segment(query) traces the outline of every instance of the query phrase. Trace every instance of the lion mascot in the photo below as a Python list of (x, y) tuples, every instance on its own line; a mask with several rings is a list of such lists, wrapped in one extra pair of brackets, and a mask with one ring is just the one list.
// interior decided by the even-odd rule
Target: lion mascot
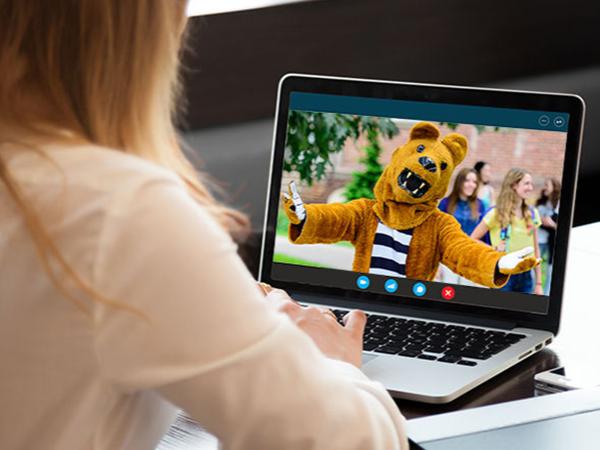
[(429, 122), (421, 122), (412, 127), (407, 143), (393, 151), (391, 160), (374, 187), (374, 199), (358, 199), (346, 203), (324, 204), (304, 204), (297, 192), (282, 195), (283, 208), (290, 221), (289, 240), (295, 244), (333, 243), (348, 240), (355, 248), (352, 270), (359, 272), (432, 281), (441, 262), (454, 272), (478, 284), (493, 288), (499, 288), (506, 284), (510, 275), (525, 272), (539, 264), (539, 260), (531, 255), (531, 248), (511, 253), (498, 252), (481, 242), (472, 239), (465, 234), (454, 217), (439, 210), (436, 205), (446, 192), (454, 169), (463, 161), (467, 152), (467, 138), (457, 133), (451, 133), (441, 139), (439, 129)]

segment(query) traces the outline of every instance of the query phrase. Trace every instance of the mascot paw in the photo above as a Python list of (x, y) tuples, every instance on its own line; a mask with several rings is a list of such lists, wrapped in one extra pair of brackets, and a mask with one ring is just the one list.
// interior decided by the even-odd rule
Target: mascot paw
[(281, 197), (285, 213), (292, 224), (297, 225), (302, 223), (306, 217), (306, 211), (304, 207), (304, 204), (298, 192), (294, 182), (293, 181), (289, 183), (288, 189), (288, 193), (283, 193)]
[(531, 256), (533, 253), (533, 247), (526, 247), (524, 249), (506, 254), (498, 262), (498, 268), (501, 274), (512, 275), (527, 272), (541, 263), (541, 259)]

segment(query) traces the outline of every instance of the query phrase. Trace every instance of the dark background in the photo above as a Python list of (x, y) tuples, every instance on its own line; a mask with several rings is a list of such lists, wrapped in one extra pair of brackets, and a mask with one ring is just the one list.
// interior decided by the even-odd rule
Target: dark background
[(439, 1), (429, 0), (317, 0), (246, 11), (192, 18), (189, 50), (185, 55), (186, 112), (181, 123), (184, 137), (203, 162), (198, 166), (220, 181), (221, 197), (249, 214), (256, 232), (262, 229), (277, 84), (283, 74), (294, 72), (419, 82), (513, 88), (581, 94), (587, 105), (587, 110), (575, 214), (576, 225), (600, 220), (597, 182), (600, 178), (600, 5), (589, 0), (554, 1), (530, 0), (526, 1), (484, 2), (472, 0)]

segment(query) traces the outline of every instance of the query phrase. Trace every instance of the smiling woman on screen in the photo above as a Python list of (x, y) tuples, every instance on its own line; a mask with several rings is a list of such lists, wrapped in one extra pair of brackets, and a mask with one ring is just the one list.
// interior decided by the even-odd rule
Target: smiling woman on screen
[(296, 305), (280, 290), (263, 295), (238, 257), (231, 234), (239, 234), (246, 222), (244, 216), (217, 203), (181, 152), (173, 123), (179, 90), (178, 61), (186, 21), (184, 0), (0, 0), (0, 290), (0, 356), (3, 368), (0, 384), (0, 449), (153, 449), (174, 418), (176, 407), (183, 408), (229, 449), (406, 449), (402, 417), (386, 391), (359, 372), (365, 315), (354, 310), (342, 327), (328, 311)]

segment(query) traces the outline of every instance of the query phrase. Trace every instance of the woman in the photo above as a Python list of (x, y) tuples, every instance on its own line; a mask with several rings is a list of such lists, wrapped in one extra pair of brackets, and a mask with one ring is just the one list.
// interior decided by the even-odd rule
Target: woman
[(479, 161), (475, 163), (474, 168), (478, 175), (479, 180), (480, 188), (478, 192), (478, 197), (483, 203), (485, 212), (494, 205), (495, 203), (495, 192), (494, 188), (490, 185), (491, 177), (491, 165), (484, 161)]
[[(536, 208), (529, 207), (527, 201), (534, 189), (531, 174), (522, 169), (514, 168), (508, 171), (504, 178), (498, 198), (496, 206), (485, 214), (481, 222), (471, 233), (471, 238), (480, 239), (489, 231), (492, 246), (502, 252), (512, 252), (531, 247), (536, 257), (540, 257), (537, 233), (537, 229), (541, 223), (539, 213)], [(541, 272), (539, 265), (535, 269), (535, 284), (531, 271), (512, 276), (502, 290), (543, 295)]]
[(217, 204), (180, 151), (173, 122), (178, 90), (178, 58), (185, 21), (186, 2), (173, 0), (0, 1), (0, 34), (0, 248), (0, 356), (2, 360), (0, 449), (154, 449), (180, 406), (220, 439), (224, 448), (290, 449), (301, 448), (406, 448), (403, 420), (391, 398), (380, 385), (371, 382), (355, 367), (360, 365), (365, 314), (355, 311), (346, 316), (346, 327), (339, 326), (331, 311), (300, 307), (278, 290), (264, 298), (237, 255), (229, 233), (243, 228), (244, 217)]
[[(479, 180), (476, 171), (472, 168), (462, 168), (457, 174), (450, 195), (441, 200), (439, 205), (439, 209), (454, 216), (460, 224), (462, 229), (465, 233), (470, 235), (482, 218), (484, 211), (483, 203), (478, 197)], [(457, 275), (445, 266), (440, 265), (440, 281), (447, 283), (467, 285), (475, 285), (471, 281)]]
[(538, 232), (538, 236), (540, 249), (540, 253), (546, 268), (544, 287), (544, 292), (547, 296), (550, 290), (552, 267), (552, 261), (554, 245), (554, 239), (557, 226), (556, 222), (561, 189), (561, 183), (555, 178), (549, 178), (545, 180), (544, 186), (536, 203), (541, 219), (541, 226)]

